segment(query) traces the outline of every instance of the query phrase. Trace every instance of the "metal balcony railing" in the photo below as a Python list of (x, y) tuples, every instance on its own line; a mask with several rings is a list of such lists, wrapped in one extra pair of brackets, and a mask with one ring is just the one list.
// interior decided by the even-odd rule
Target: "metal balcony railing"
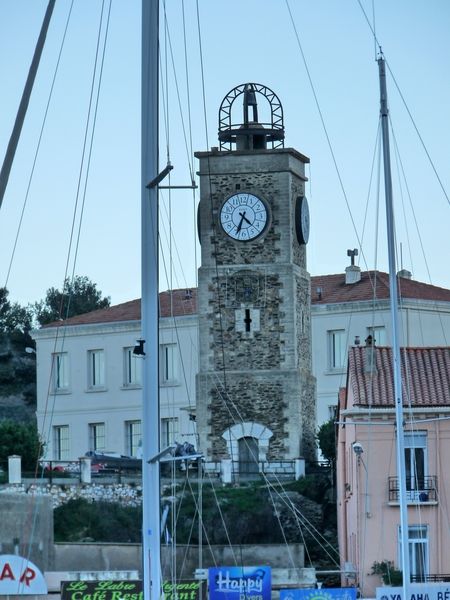
[[(425, 477), (408, 477), (407, 480), (406, 498), (408, 503), (416, 503), (437, 502), (437, 476), (427, 476)], [(399, 477), (388, 477), (388, 484), (389, 502), (399, 502)]]
[(423, 574), (421, 575), (411, 575), (411, 583), (427, 583), (450, 582), (450, 574)]

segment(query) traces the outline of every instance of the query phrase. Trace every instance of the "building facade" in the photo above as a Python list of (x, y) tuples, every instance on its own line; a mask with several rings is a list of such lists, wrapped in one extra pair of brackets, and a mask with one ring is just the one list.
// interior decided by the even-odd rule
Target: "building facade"
[[(140, 300), (129, 302), (69, 319), (65, 322), (46, 326), (34, 332), (37, 356), (37, 414), (38, 426), (46, 443), (46, 458), (56, 460), (73, 460), (96, 448), (128, 455), (139, 455), (141, 428), (142, 389), (140, 382), (140, 370), (146, 358), (135, 358), (132, 351), (140, 335)], [(339, 390), (346, 382), (348, 348), (358, 336), (362, 346), (368, 334), (374, 335), (377, 345), (390, 345), (390, 329), (387, 273), (358, 272), (357, 281), (348, 282), (347, 273), (311, 277), (312, 369), (317, 381), (317, 427), (335, 414)], [(196, 377), (199, 371), (199, 333), (197, 309), (197, 289), (160, 293), (160, 434), (162, 448), (174, 441), (191, 443), (199, 448), (196, 430)], [(401, 344), (419, 347), (447, 346), (450, 327), (450, 291), (402, 277), (398, 282), (401, 293), (400, 319), (402, 332)]]
[[(338, 416), (337, 457), (338, 534), (344, 584), (356, 584), (360, 589), (363, 597), (374, 597), (376, 587), (382, 584), (379, 574), (372, 574), (374, 565), (391, 563), (397, 570), (401, 570), (399, 483), (396, 455), (396, 435), (392, 348), (372, 346), (350, 347), (346, 386), (341, 393)], [(448, 526), (448, 506), (450, 498), (450, 479), (446, 467), (446, 459), (450, 452), (450, 346), (430, 348), (405, 348), (401, 349), (406, 476), (406, 489), (410, 567), (413, 582), (441, 581), (450, 571), (448, 551), (450, 544), (450, 532)]]
[[(34, 333), (37, 352), (37, 418), (39, 430), (45, 443), (45, 458), (53, 460), (76, 460), (88, 451), (111, 452), (137, 457), (141, 457), (142, 425), (142, 403), (147, 400), (142, 396), (142, 370), (147, 357), (134, 354), (134, 349), (140, 337), (140, 301), (136, 300), (113, 307), (74, 317), (56, 326), (44, 327)], [(178, 293), (160, 295), (160, 436), (162, 448), (177, 441), (196, 444), (195, 427), (195, 376), (197, 371), (198, 333), (196, 310), (196, 291), (183, 290)]]

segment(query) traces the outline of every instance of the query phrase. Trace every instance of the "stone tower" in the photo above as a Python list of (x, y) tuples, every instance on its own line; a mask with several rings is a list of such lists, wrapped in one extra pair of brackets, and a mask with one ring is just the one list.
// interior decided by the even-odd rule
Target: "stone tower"
[[(282, 107), (276, 95), (265, 86), (252, 83), (235, 87), (223, 101), (219, 113), (219, 147), (195, 154), (200, 162), (200, 197), (198, 224), (201, 247), (201, 266), (199, 270), (199, 372), (197, 378), (197, 425), (200, 449), (204, 454), (206, 462), (232, 458), (234, 472), (256, 472), (264, 463), (302, 457), (313, 459), (315, 455), (315, 379), (312, 375), (311, 349), (310, 277), (306, 269), (306, 247), (309, 231), (309, 211), (304, 193), (306, 156), (291, 148), (284, 148), (284, 131)], [(233, 104), (237, 98), (243, 98), (243, 120), (237, 126), (232, 122)], [(269, 117), (268, 122), (259, 122), (257, 99), (262, 100)]]

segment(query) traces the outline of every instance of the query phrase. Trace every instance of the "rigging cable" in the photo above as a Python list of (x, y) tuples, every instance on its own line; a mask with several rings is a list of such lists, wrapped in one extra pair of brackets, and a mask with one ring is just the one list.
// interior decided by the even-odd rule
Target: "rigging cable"
[[(415, 226), (416, 232), (418, 237), (422, 255), (428, 277), (428, 281), (432, 284), (432, 280), (428, 262), (425, 251), (417, 217), (414, 208), (411, 195), (404, 168), (398, 148), (396, 137), (391, 123), (391, 130), (394, 146), (396, 159), (400, 166), (401, 174), (403, 178), (408, 199)], [(443, 336), (444, 344), (448, 346), (447, 333), (442, 318), (441, 312), (437, 311), (438, 318)], [(413, 266), (412, 256), (409, 239), (408, 237), (408, 249), (409, 249), (411, 265)], [(423, 335), (422, 320), (422, 316), (420, 312), (419, 315), (422, 337)], [(407, 221), (405, 215), (405, 223), (407, 228)], [(437, 305), (437, 300), (434, 304)]]
[[(51, 393), (51, 389), (54, 373), (55, 361), (52, 360), (45, 406), (44, 411), (44, 418), (41, 430), (41, 437), (40, 450), (50, 437), (51, 426), (56, 399), (56, 390), (53, 396), (53, 401), (48, 428), (48, 435), (44, 435), (45, 431), (45, 425), (48, 415), (48, 406)], [(91, 135), (91, 142), (88, 161), (88, 166), (85, 177), (85, 183), (83, 199), (83, 208), (85, 199), (92, 148), (92, 144), (95, 130), (95, 120), (98, 104), (98, 95), (94, 120)], [(31, 556), (35, 527), (37, 520), (38, 507), (36, 503), (33, 510), (32, 524), (28, 549), (28, 556)], [(97, 41), (97, 48), (94, 75), (91, 85), (91, 101), (92, 99), (92, 91), (94, 86), (95, 74), (97, 65), (98, 51), (103, 16), (104, 0), (103, 0), (100, 24)], [(68, 264), (70, 253), (71, 242), (69, 246), (63, 292), (61, 297), (60, 316), (62, 313), (64, 297), (64, 292), (66, 288)], [(82, 167), (84, 158), (85, 146), (83, 147), (83, 159), (81, 165), (74, 215), (73, 219), (75, 219), (76, 209), (78, 201)], [(75, 269), (77, 251), (82, 220), (82, 211), (81, 213), (73, 269)], [(56, 332), (52, 356), (55, 356), (55, 352), (57, 348), (58, 338), (60, 337), (59, 326)], [(111, 0), (110, 1), (106, 32), (104, 41), (105, 47), (106, 43), (111, 5)], [(40, 451), (36, 463), (34, 478), (38, 477)], [(66, 319), (69, 311), (71, 297), (69, 294), (67, 306)], [(64, 347), (65, 333), (65, 327), (63, 327), (62, 340), (62, 347)], [(102, 67), (99, 80), (97, 94), (99, 94), (103, 61), (102, 59)], [(72, 224), (71, 243), (74, 227), (74, 220)], [(86, 136), (89, 122), (88, 116), (86, 127)], [(45, 473), (43, 466), (41, 476)], [(90, 101), (89, 114), (90, 114), (91, 103)], [(72, 273), (72, 282), (73, 280), (73, 271)], [(72, 6), (71, 7), (69, 17), (71, 12)]]
[[(85, 136), (79, 173), (70, 237), (65, 270), (64, 281), (59, 312), (60, 318), (63, 318), (64, 301), (67, 295), (66, 294), (70, 256), (74, 233), (75, 228), (76, 216), (80, 193), (82, 173), (83, 169), (86, 151), (88, 133), (96, 71), (98, 63), (98, 57), (99, 43), (103, 21), (104, 7), (105, 0), (103, 0), (97, 41), (97, 45), (93, 75), (91, 81), (91, 90), (89, 106), (85, 130)], [(54, 362), (52, 362), (48, 384), (47, 397), (44, 409), (44, 419), (42, 425), (42, 434), (46, 433), (45, 432), (48, 411), (49, 398), (53, 395), (53, 403), (50, 418), (48, 425), (48, 434), (43, 435), (44, 442), (50, 438), (51, 425), (56, 398), (56, 392), (52, 394), (52, 379), (54, 375)], [(63, 327), (61, 335), (58, 327), (55, 337), (53, 354), (55, 353), (59, 339), (62, 337), (62, 347), (64, 346), (65, 332), (65, 327)], [(90, 163), (98, 102), (97, 99), (94, 122), (91, 133), (91, 142), (88, 161)], [(74, 259), (72, 275), (72, 282), (76, 263), (79, 238), (79, 233), (78, 233), (76, 248)], [(70, 306), (70, 295), (68, 296), (65, 318), (68, 318)], [(83, 207), (86, 193), (87, 180), (84, 188), (83, 203)], [(109, 1), (108, 25), (111, 6), (111, 0)], [(80, 218), (79, 225), (79, 232), (81, 231), (82, 218)], [(100, 80), (97, 91), (98, 95), (100, 91)], [(85, 176), (87, 177), (89, 170), (89, 165)]]
[[(217, 283), (215, 289), (217, 300), (219, 318), (220, 346), (223, 383), (224, 389), (227, 390), (227, 374), (225, 354), (223, 316), (223, 307), (220, 294), (219, 283), (219, 272), (217, 258), (217, 245), (216, 222), (213, 213), (212, 191), (210, 159), (208, 154), (208, 166), (207, 183), (209, 187), (208, 194), (210, 205), (210, 210), (212, 233), (212, 243), (214, 250), (214, 266)], [(202, 88), (203, 112), (205, 130), (206, 146), (209, 149), (209, 136), (207, 118), (207, 110), (203, 57), (202, 40), (200, 18), (199, 1), (196, 0), (197, 27), (200, 57), (200, 65)], [(230, 440), (230, 448), (232, 448), (231, 439)], [(230, 457), (234, 460), (233, 456)]]
[[(176, 69), (165, 2), (164, 3), (164, 20), (165, 40), (164, 65), (166, 92), (164, 105), (165, 109), (165, 116), (167, 147), (167, 160), (170, 164), (169, 106), (168, 62), (170, 57), (175, 84), (179, 110), (189, 169), (190, 178), (193, 190), (194, 212), (195, 216), (195, 187), (192, 154), (192, 135), (190, 103), (189, 80), (187, 66), (187, 49), (185, 43), (185, 67), (188, 102), (188, 117), (190, 141), (190, 153), (187, 142), (186, 129), (181, 100)], [(170, 182), (169, 178), (169, 207), (162, 203), (167, 214), (168, 226), (168, 234), (165, 228), (166, 240), (169, 250), (169, 268), (167, 265), (161, 237), (159, 241), (164, 264), (164, 268), (168, 284), (171, 301), (171, 312), (178, 348), (181, 348), (181, 342), (173, 308), (173, 264), (173, 245), (181, 265), (176, 239), (173, 235)], [(180, 359), (185, 388), (189, 404), (190, 412), (192, 412), (191, 394), (186, 375), (186, 368), (184, 359), (180, 351)], [(176, 565), (172, 564), (173, 574), (177, 572)], [(199, 489), (199, 503), (201, 507), (201, 489)], [(185, 31), (184, 9), (183, 15), (184, 35)], [(175, 406), (174, 398), (172, 398), (172, 406)], [(160, 64), (163, 59), (160, 54)], [(202, 517), (199, 513), (199, 523)], [(161, 64), (161, 71), (164, 71)], [(172, 541), (175, 542), (175, 536)]]
[[(341, 190), (343, 195), (353, 228), (359, 247), (362, 247), (361, 241), (351, 209), (347, 194), (344, 185), (333, 147), (331, 141), (315, 88), (305, 55), (303, 49), (295, 22), (291, 10), (289, 3), (289, 0), (285, 0), (291, 23), (303, 63), (309, 82), (316, 106), (331, 156), (332, 160), (338, 179)], [(365, 257), (363, 254), (364, 264), (365, 262), (367, 270), (369, 271)]]
[[(244, 422), (239, 410), (239, 409), (228, 395), (227, 391), (223, 386), (223, 381), (222, 383), (219, 378), (216, 388), (220, 398), (222, 398), (223, 404), (228, 411), (233, 422)], [(301, 518), (302, 523), (314, 538), (320, 545), (320, 538), (324, 540), (325, 544), (332, 546), (296, 507), (295, 511)], [(273, 486), (264, 470), (261, 474), (267, 486)], [(276, 482), (284, 491), (282, 483), (275, 473)], [(277, 490), (276, 491), (277, 495), (279, 495), (282, 502), (289, 506), (287, 500), (282, 498)], [(236, 414), (231, 413), (230, 404), (234, 409)], [(219, 386), (225, 390), (223, 396), (219, 387)], [(326, 553), (330, 556), (325, 547), (321, 544)], [(251, 447), (247, 449), (252, 453)], [(228, 401), (223, 397), (226, 396)], [(337, 553), (336, 549), (332, 549)], [(253, 456), (254, 460), (257, 457)], [(314, 530), (315, 534), (312, 533)]]
[[(385, 60), (385, 63), (401, 99), (422, 146), (434, 173), (441, 189), (449, 205), (450, 205), (450, 199), (447, 193), (429, 152), (416, 124), (411, 112), (393, 73), (387, 60)], [(378, 46), (380, 53), (381, 51), (381, 46), (376, 36), (375, 30), (372, 26), (362, 5), (361, 0), (357, 0), (358, 3), (366, 21)]]
[[(31, 171), (29, 176), (27, 188), (14, 243), (10, 259), (4, 288), (6, 289), (8, 283), (17, 244), (28, 199), (34, 172), (40, 147), (55, 83), (72, 11), (73, 4), (72, 0), (67, 18), (55, 68), (45, 110), (43, 120), (41, 126)], [(29, 97), (25, 101), (23, 96), (15, 124), (15, 131), (11, 136), (10, 144), (11, 146), (13, 137), (17, 137), (15, 144), (17, 145)], [(30, 508), (29, 518), (32, 522), (31, 528), (26, 528), (30, 533), (30, 541), (27, 556), (28, 560), (31, 555), (32, 542), (34, 535), (37, 516), (37, 505), (33, 508)], [(24, 97), (28, 88), (28, 97), (31, 93), (32, 82), (30, 76), (33, 69), (35, 70), (32, 80), (37, 71), (38, 63), (35, 63), (37, 56), (35, 50), (35, 54), (24, 92)], [(2, 196), (6, 188), (13, 157), (10, 157), (10, 162), (9, 166), (4, 164), (2, 168), (2, 174), (5, 178)], [(43, 42), (39, 52), (39, 58), (42, 51), (46, 33), (42, 29), (38, 43)], [(36, 459), (35, 478), (37, 478), (38, 466), (38, 461), (41, 454), (42, 444), (40, 444)], [(46, 14), (45, 21), (48, 17), (47, 28), (53, 9), (53, 5), (50, 10), (50, 4), (55, 4), (50, 2)], [(20, 123), (19, 113), (22, 112), (22, 123)], [(8, 147), (8, 152), (11, 150), (9, 145)]]
[[(185, 122), (183, 115), (182, 105), (178, 80), (173, 52), (169, 27), (167, 21), (167, 17), (165, 13), (165, 30), (167, 33), (167, 43), (170, 54), (171, 61), (179, 110), (186, 153), (188, 161), (190, 177), (191, 181), (194, 181), (194, 171), (192, 155), (192, 144), (191, 121), (191, 117), (188, 112), (189, 123), (190, 141), (191, 148), (189, 148)], [(166, 89), (168, 89), (168, 82), (166, 78)], [(167, 54), (164, 61), (167, 63)], [(187, 86), (189, 86), (189, 81), (187, 78)], [(188, 104), (188, 110), (190, 110), (190, 104)]]

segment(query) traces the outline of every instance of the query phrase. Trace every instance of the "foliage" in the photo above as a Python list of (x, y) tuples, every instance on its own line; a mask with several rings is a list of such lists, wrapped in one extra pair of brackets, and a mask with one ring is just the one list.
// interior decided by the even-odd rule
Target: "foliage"
[(25, 471), (34, 471), (38, 460), (42, 456), (43, 446), (39, 438), (37, 427), (34, 423), (20, 423), (10, 420), (5, 420), (0, 422), (0, 463), (6, 462), (9, 456), (14, 455), (18, 455), (22, 457), (22, 469)]
[[(221, 487), (215, 484), (202, 486), (202, 520), (203, 544), (234, 545), (244, 544), (297, 543), (300, 538), (298, 523), (290, 510), (284, 510), (286, 498), (290, 498), (289, 484), (285, 483), (279, 490), (283, 496), (283, 501), (274, 487), (261, 482)], [(70, 501), (54, 511), (54, 521), (55, 541), (64, 542), (94, 541), (99, 542), (139, 542), (141, 538), (141, 514), (140, 509), (102, 502), (90, 502), (84, 499)], [(162, 503), (168, 501), (170, 508), (167, 524), (170, 536), (179, 544), (197, 545), (199, 540), (198, 499), (196, 484), (192, 487), (170, 485), (163, 488)], [(328, 478), (311, 476), (294, 483), (301, 486), (302, 494), (324, 498), (323, 489)], [(314, 541), (308, 543), (308, 552), (311, 557), (323, 557), (323, 546), (314, 547)], [(328, 522), (323, 531), (334, 546), (336, 537), (333, 527)], [(305, 510), (305, 499), (300, 499), (301, 505)], [(314, 523), (321, 528), (320, 520)], [(322, 560), (323, 565), (329, 564)]]
[(401, 571), (394, 567), (394, 563), (392, 561), (384, 560), (380, 562), (375, 561), (372, 566), (371, 574), (381, 575), (382, 579), (385, 584), (395, 586), (402, 585), (403, 579)]
[(142, 519), (142, 511), (140, 507), (124, 507), (116, 503), (102, 502), (89, 502), (84, 499), (74, 499), (55, 509), (54, 514), (54, 534), (56, 542), (66, 541), (71, 542), (87, 541), (106, 542), (119, 542), (123, 543), (132, 542), (141, 543)]
[(327, 470), (326, 476), (312, 475), (308, 475), (288, 484), (284, 486), (286, 490), (295, 491), (311, 500), (320, 504), (323, 504), (328, 497), (327, 491), (329, 490), (332, 484), (331, 483), (329, 475), (329, 470)]
[(318, 442), (319, 448), (324, 458), (330, 462), (334, 462), (336, 458), (336, 451), (335, 428), (334, 420), (329, 420), (321, 425), (316, 436)]
[[(232, 486), (215, 489), (204, 487), (202, 497), (202, 512), (203, 530), (207, 532), (208, 539), (202, 540), (211, 544), (235, 544), (258, 543), (274, 543), (282, 541), (282, 534), (268, 497), (268, 492), (259, 483), (236, 487)], [(176, 505), (176, 538), (178, 543), (198, 544), (198, 529), (197, 498), (189, 494), (181, 494)]]
[(23, 350), (26, 346), (31, 344), (31, 339), (29, 335), (32, 326), (33, 314), (31, 307), (23, 307), (16, 303), (11, 303), (8, 299), (9, 291), (4, 287), (0, 287), (0, 338), (1, 346), (13, 346)]
[(34, 303), (34, 309), (39, 325), (44, 325), (59, 320), (86, 313), (98, 309), (104, 308), (110, 306), (110, 297), (102, 297), (102, 292), (97, 289), (97, 284), (93, 283), (87, 276), (76, 276), (72, 279), (66, 278), (62, 291), (53, 287), (48, 289), (44, 300)]

